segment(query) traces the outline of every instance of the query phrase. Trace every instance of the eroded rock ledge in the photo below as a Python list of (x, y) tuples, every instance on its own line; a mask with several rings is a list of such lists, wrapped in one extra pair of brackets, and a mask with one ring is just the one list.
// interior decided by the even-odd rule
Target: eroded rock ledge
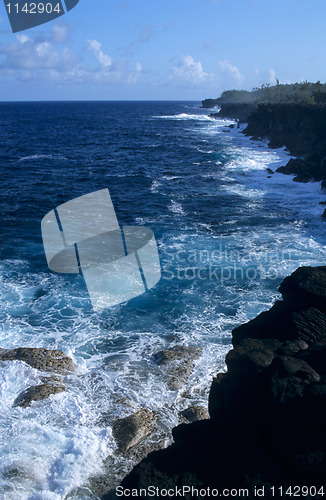
[(209, 399), (210, 419), (180, 425), (173, 429), (174, 444), (165, 449), (151, 453), (123, 480), (122, 485), (127, 488), (145, 488), (151, 485), (164, 488), (186, 485), (216, 488), (249, 488), (249, 498), (254, 498), (254, 486), (265, 486), (265, 498), (272, 498), (270, 486), (314, 485), (318, 487), (324, 484), (326, 465), (326, 267), (301, 267), (284, 280), (280, 288), (283, 298), (270, 309), (248, 323), (233, 330), (233, 349), (226, 355), (227, 372), (218, 374), (212, 384)]

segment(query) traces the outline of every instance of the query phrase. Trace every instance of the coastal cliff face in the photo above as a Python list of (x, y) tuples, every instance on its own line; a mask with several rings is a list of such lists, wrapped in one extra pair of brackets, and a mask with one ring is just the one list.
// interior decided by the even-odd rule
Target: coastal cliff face
[[(314, 486), (318, 489), (324, 484), (326, 465), (326, 267), (301, 267), (281, 283), (280, 291), (284, 299), (275, 303), (273, 307), (245, 325), (240, 326), (233, 331), (233, 348), (226, 357), (227, 372), (218, 374), (212, 383), (209, 399), (209, 419), (181, 425), (173, 429), (174, 443), (166, 449), (150, 453), (121, 483), (124, 488), (147, 488), (151, 485), (160, 488), (173, 488), (191, 485), (196, 488), (248, 488), (248, 498), (256, 498), (255, 487), (264, 489), (264, 499), (276, 496), (273, 487)], [(190, 493), (183, 498), (202, 498), (196, 494)], [(314, 494), (306, 498), (323, 498)], [(103, 498), (116, 498), (109, 495)]]
[(231, 118), (239, 120), (241, 122), (246, 122), (251, 114), (256, 112), (259, 106), (245, 103), (230, 103), (228, 104), (223, 104), (220, 109), (218, 113), (212, 115), (221, 118)]
[(219, 99), (210, 98), (202, 101), (202, 107), (207, 109), (212, 108), (219, 106)]
[(302, 182), (315, 181), (322, 181), (326, 179), (326, 107), (304, 106), (297, 104), (281, 105), (260, 105), (257, 111), (248, 117), (248, 125), (244, 131), (246, 135), (262, 138), (268, 138), (270, 142), (269, 146), (274, 148), (285, 146), (293, 155), (300, 156), (300, 159), (290, 160), (286, 166), (278, 169), (278, 171), (287, 174), (295, 174), (296, 178), (294, 180)]
[[(286, 174), (295, 174), (294, 180), (299, 182), (322, 181), (322, 187), (326, 187), (326, 109), (325, 105), (317, 106), (311, 106), (299, 104), (263, 104), (257, 105), (245, 103), (226, 103), (221, 105), (220, 110), (210, 115), (219, 118), (232, 118), (249, 124), (243, 131), (245, 135), (269, 140), (269, 147), (276, 148), (284, 146), (294, 155), (301, 158), (291, 159), (285, 166), (278, 168), (278, 172)], [(210, 107), (210, 100), (203, 101), (203, 107)]]

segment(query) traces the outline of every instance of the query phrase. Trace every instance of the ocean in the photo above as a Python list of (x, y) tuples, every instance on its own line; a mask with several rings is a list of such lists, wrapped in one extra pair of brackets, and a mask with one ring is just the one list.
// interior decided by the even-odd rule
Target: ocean
[[(179, 423), (179, 411), (194, 405), (206, 406), (213, 375), (225, 369), (225, 355), (231, 346), (231, 329), (269, 308), (280, 295), (277, 289), (283, 278), (301, 265), (324, 265), (326, 261), (325, 221), (321, 217), (325, 197), (318, 183), (299, 184), (292, 177), (266, 171), (286, 164), (291, 155), (283, 149), (271, 150), (266, 143), (250, 139), (241, 134), (234, 121), (211, 118), (198, 102), (92, 102), (0, 103), (1, 146), (0, 151), (1, 187), (0, 307), (1, 348), (38, 347), (62, 350), (73, 359), (77, 372), (66, 377), (66, 391), (25, 408), (13, 407), (14, 399), (27, 387), (40, 383), (40, 372), (21, 361), (0, 362), (0, 496), (7, 500), (45, 500), (97, 498), (88, 485), (88, 478), (103, 474), (121, 479), (133, 465), (129, 458), (118, 455), (111, 422), (145, 407), (155, 413), (156, 427), (148, 442), (171, 442), (171, 428)], [(158, 245), (162, 274), (160, 282), (146, 293), (119, 305), (96, 312), (92, 308), (82, 275), (56, 274), (48, 269), (42, 244), (41, 220), (50, 210), (71, 199), (105, 188), (109, 189), (120, 225), (145, 225), (153, 230)], [(177, 345), (200, 346), (203, 350), (187, 383), (179, 390), (169, 390), (161, 370), (153, 361), (153, 354)]]

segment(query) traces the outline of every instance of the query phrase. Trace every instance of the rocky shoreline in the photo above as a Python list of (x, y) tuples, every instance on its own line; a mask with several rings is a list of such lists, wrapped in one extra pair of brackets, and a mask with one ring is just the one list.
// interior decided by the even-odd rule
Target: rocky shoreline
[[(191, 486), (198, 490), (246, 489), (246, 498), (257, 498), (257, 488), (264, 498), (282, 497), (286, 488), (316, 488), (303, 493), (306, 498), (322, 498), (326, 491), (320, 489), (324, 486), (326, 462), (326, 267), (301, 267), (284, 280), (279, 289), (283, 298), (253, 320), (232, 330), (233, 349), (226, 356), (227, 373), (218, 373), (211, 386), (209, 400), (209, 417), (175, 427), (172, 432), (174, 443), (167, 448), (153, 451), (136, 466), (121, 483), (121, 487), (140, 496), (139, 491), (154, 486), (159, 489)], [(220, 111), (211, 115), (221, 118), (232, 118), (247, 124), (242, 133), (255, 139), (268, 139), (270, 148), (286, 147), (291, 154), (298, 156), (276, 171), (285, 174), (293, 174), (296, 182), (320, 181), (323, 189), (326, 184), (326, 108), (296, 104), (255, 105), (243, 103), (222, 104)], [(204, 100), (203, 107), (213, 108), (219, 100)], [(103, 496), (103, 500), (118, 498), (113, 490)], [(193, 492), (182, 498), (204, 498)], [(158, 493), (151, 498), (163, 498)]]
[[(226, 356), (227, 372), (217, 374), (211, 385), (208, 404), (209, 414), (202, 407), (191, 407), (180, 413), (180, 424), (172, 430), (173, 444), (165, 448), (164, 442), (147, 441), (155, 429), (156, 415), (149, 410), (130, 408), (130, 414), (110, 423), (117, 446), (117, 454), (138, 463), (120, 484), (128, 493), (153, 486), (159, 489), (193, 487), (195, 492), (185, 494), (183, 498), (202, 498), (200, 491), (244, 489), (248, 498), (257, 498), (257, 489), (267, 498), (280, 497), (274, 488), (312, 487), (313, 494), (305, 498), (323, 498), (326, 463), (326, 266), (320, 267), (301, 267), (283, 281), (279, 289), (283, 297), (268, 310), (247, 323), (234, 329), (232, 333), (233, 347)], [(24, 407), (65, 390), (64, 379), (75, 371), (72, 360), (61, 351), (38, 348), (0, 349), (0, 362), (23, 361), (42, 373), (42, 384), (28, 388), (16, 398), (14, 405)], [(177, 345), (173, 348), (157, 352), (152, 359), (162, 370), (168, 386), (179, 389), (188, 378), (201, 351), (198, 347)], [(128, 497), (111, 489), (116, 482), (109, 456), (106, 475), (90, 478), (86, 489), (98, 498), (108, 499)], [(163, 498), (159, 493), (150, 498)]]
[[(224, 104), (217, 113), (212, 113), (211, 116), (222, 118), (231, 118), (247, 124), (242, 132), (246, 135), (258, 139), (268, 139), (270, 148), (277, 148), (285, 146), (290, 153), (298, 158), (292, 159), (284, 166), (278, 168), (277, 172), (294, 175), (294, 181), (301, 182), (321, 182), (322, 188), (326, 188), (326, 110), (325, 106), (311, 106), (299, 104), (261, 104), (257, 106), (245, 104)], [(205, 104), (203, 100), (203, 107), (209, 107), (210, 101)]]
[[(256, 318), (232, 331), (233, 348), (226, 357), (227, 372), (218, 374), (212, 383), (209, 399), (209, 410), (210, 418), (181, 425), (173, 429), (174, 443), (167, 448), (153, 452), (140, 462), (122, 482), (122, 487), (131, 490), (145, 489), (152, 485), (161, 489), (189, 486), (199, 489), (229, 489), (244, 488), (248, 493), (247, 498), (256, 498), (257, 487), (264, 492), (264, 498), (281, 497), (273, 488), (314, 487), (306, 498), (322, 498), (322, 488), (325, 480), (326, 456), (326, 267), (301, 267), (284, 280), (280, 287), (283, 300), (277, 301), (269, 311), (262, 313)], [(102, 499), (117, 498), (112, 490)], [(203, 498), (193, 493), (183, 498)], [(162, 498), (156, 495), (151, 498)]]
[[(107, 456), (103, 463), (102, 474), (89, 477), (84, 484), (74, 489), (71, 493), (73, 498), (99, 498), (109, 490), (115, 487), (124, 476), (129, 472), (131, 467), (147, 456), (150, 452), (164, 448), (172, 440), (161, 433), (161, 415), (157, 412), (141, 407), (134, 403), (130, 399), (118, 397), (112, 404), (116, 403), (123, 408), (122, 414), (113, 418), (98, 408), (99, 415), (98, 424), (103, 428), (110, 428), (116, 445), (115, 453)], [(72, 380), (78, 378), (78, 371), (71, 358), (62, 351), (37, 347), (21, 347), (10, 349), (0, 349), (0, 363), (24, 362), (38, 372), (39, 384), (28, 386), (19, 393), (12, 403), (12, 408), (21, 407), (23, 412), (32, 405), (35, 411), (43, 412), (43, 402), (49, 398), (57, 398), (58, 394), (70, 389)], [(201, 406), (186, 406), (188, 396), (186, 395), (188, 378), (192, 374), (196, 360), (202, 355), (202, 348), (195, 346), (187, 346), (178, 344), (173, 347), (156, 352), (152, 356), (151, 362), (157, 367), (157, 375), (163, 379), (168, 390), (179, 391), (179, 396), (184, 399), (184, 410), (179, 410), (177, 422), (188, 422), (209, 418), (207, 410)]]

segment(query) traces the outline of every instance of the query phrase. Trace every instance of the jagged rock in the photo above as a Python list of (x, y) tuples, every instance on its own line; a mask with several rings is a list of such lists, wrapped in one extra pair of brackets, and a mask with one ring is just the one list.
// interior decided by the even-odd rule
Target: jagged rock
[(44, 383), (39, 385), (29, 387), (21, 393), (19, 395), (15, 400), (13, 404), (14, 408), (15, 407), (19, 406), (24, 408), (30, 406), (33, 401), (38, 401), (46, 399), (53, 394), (57, 394), (66, 390), (65, 385), (61, 384)]
[(201, 406), (192, 406), (184, 410), (179, 413), (181, 419), (187, 422), (192, 422), (200, 420), (204, 420), (209, 418), (209, 414), (207, 410)]
[[(226, 360), (228, 371), (217, 375), (213, 380), (209, 397), (209, 409), (210, 419), (180, 425), (173, 429), (174, 444), (166, 449), (149, 454), (122, 482), (124, 487), (137, 488), (154, 484), (158, 487), (188, 484), (197, 484), (203, 487), (225, 488), (259, 484), (323, 485), (326, 463), (326, 349), (324, 305), (323, 301), (326, 284), (325, 268), (301, 268), (283, 282), (281, 289), (284, 299), (246, 325), (234, 330), (233, 348), (228, 354)], [(168, 355), (161, 355), (161, 360), (166, 359)]]
[(256, 372), (260, 371), (271, 364), (275, 356), (275, 352), (280, 348), (281, 343), (275, 339), (259, 339), (247, 338), (240, 341), (235, 348), (228, 352), (226, 358), (226, 362), (229, 372), (239, 374), (251, 372)]
[(112, 429), (113, 435), (117, 443), (119, 452), (124, 453), (145, 439), (153, 431), (154, 425), (154, 414), (150, 410), (143, 409), (127, 417), (121, 419), (117, 419), (113, 424)]
[(15, 349), (0, 349), (0, 361), (7, 361), (20, 360), (25, 362), (34, 368), (44, 371), (54, 371), (58, 373), (74, 372), (73, 360), (60, 350), (52, 350), (41, 348), (17, 348)]
[(283, 281), (279, 289), (283, 297), (284, 301), (277, 301), (270, 310), (262, 313), (251, 321), (233, 330), (233, 342), (235, 346), (242, 339), (247, 337), (256, 338), (266, 338), (293, 339), (297, 338), (309, 341), (323, 340), (326, 341), (326, 313), (326, 266), (313, 268), (311, 267), (303, 267), (299, 268), (290, 276)]
[(291, 304), (293, 308), (299, 309), (312, 307), (320, 310), (326, 312), (326, 266), (312, 267), (300, 267), (289, 276), (285, 278), (279, 288), (284, 300)]
[(170, 390), (178, 390), (184, 385), (194, 369), (194, 361), (200, 357), (202, 350), (202, 348), (194, 346), (188, 346), (178, 345), (172, 348), (160, 351), (154, 354), (152, 358), (157, 365), (161, 366), (167, 378), (167, 385)]
[(253, 113), (257, 110), (257, 106), (255, 105), (244, 103), (232, 103), (228, 104), (226, 103), (222, 105), (220, 110), (217, 115), (220, 118), (227, 118), (238, 119), (242, 122), (248, 121), (249, 117)]
[(233, 330), (233, 345), (237, 345), (243, 338), (269, 338), (274, 337), (278, 339), (284, 339), (288, 340), (295, 339), (301, 339), (307, 342), (319, 341), (326, 341), (326, 314), (315, 308), (311, 307), (299, 312), (294, 311), (292, 305), (287, 302), (277, 301), (270, 310), (262, 313), (252, 320), (245, 324), (238, 327)]
[(292, 462), (295, 454), (319, 449), (321, 440), (323, 450), (326, 437), (324, 426), (326, 415), (326, 387), (318, 373), (309, 365), (301, 360), (288, 357), (278, 357), (272, 366), (270, 393), (270, 403), (267, 417), (272, 446), (279, 453), (288, 460)]
[(309, 179), (309, 175), (307, 170), (307, 166), (304, 160), (296, 158), (296, 159), (291, 158), (288, 163), (284, 166), (279, 167), (276, 171), (279, 173), (282, 173), (287, 175), (294, 174), (302, 178), (306, 178), (308, 175), (308, 179)]
[(267, 167), (267, 172), (270, 174), (274, 174), (274, 171), (272, 169), (268, 168)]

